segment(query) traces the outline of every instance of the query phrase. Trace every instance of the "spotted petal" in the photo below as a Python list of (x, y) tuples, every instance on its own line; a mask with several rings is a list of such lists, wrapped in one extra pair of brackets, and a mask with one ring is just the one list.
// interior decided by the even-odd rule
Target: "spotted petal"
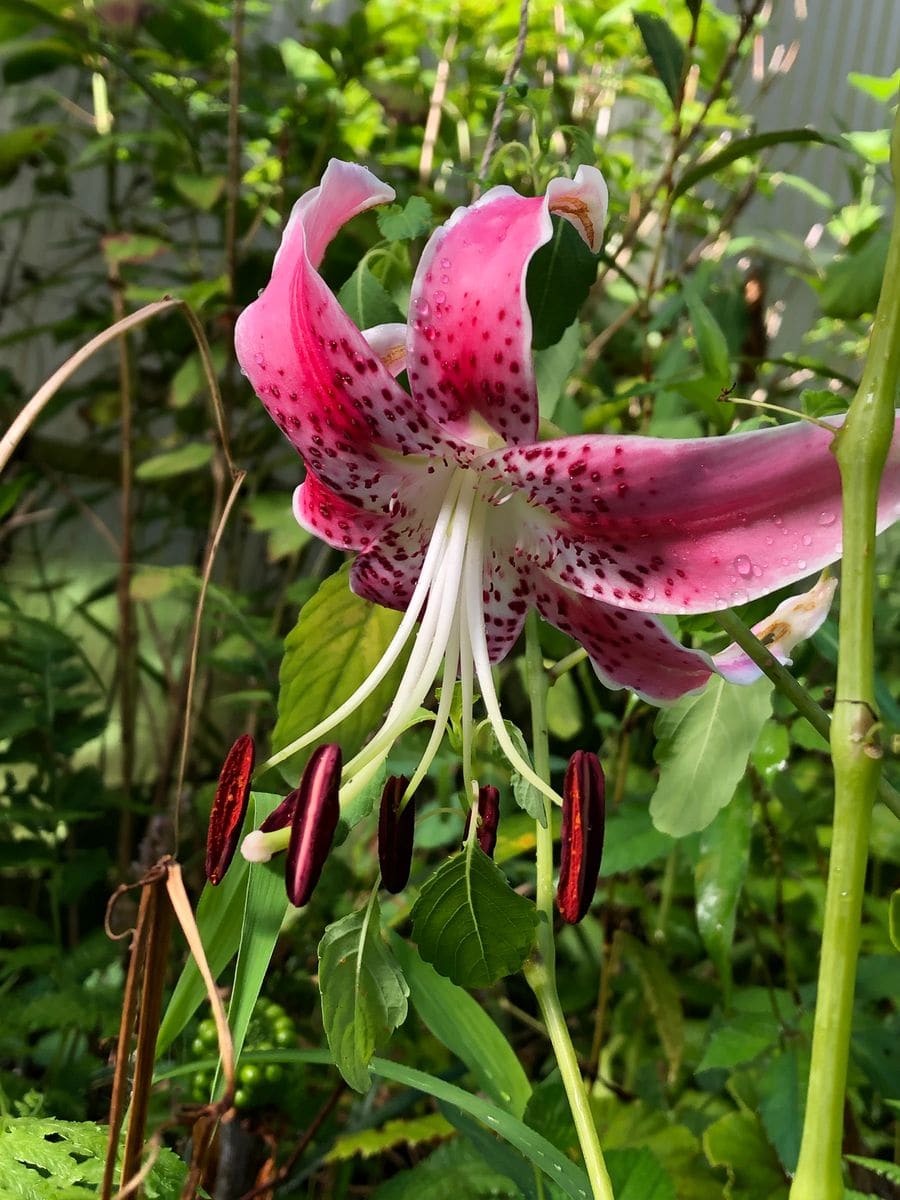
[(525, 298), (525, 274), (534, 252), (552, 237), (551, 211), (558, 213), (573, 224), (593, 250), (598, 248), (606, 211), (607, 191), (600, 172), (582, 165), (573, 180), (554, 179), (543, 198), (524, 198), (506, 186), (493, 188), (473, 205), (459, 210), (430, 239), (421, 258), (413, 284), (407, 352), (410, 385), (416, 398), (436, 423), (459, 438), (484, 445), (491, 431), (510, 444), (534, 439), (538, 422), (537, 400), (531, 358), (531, 321)]
[(236, 348), (241, 365), (269, 412), (321, 481), (345, 498), (383, 509), (410, 478), (410, 463), (401, 463), (399, 456), (433, 454), (441, 437), (395, 380), (331, 293), (316, 269), (328, 244), (344, 223), (369, 207), (393, 198), (394, 191), (361, 166), (331, 160), (319, 186), (306, 193), (294, 207), (274, 263), (272, 278), (258, 299), (242, 312), (236, 327)]
[[(792, 425), (713, 438), (686, 440), (604, 436), (563, 438), (549, 443), (512, 447), (487, 460), (496, 477), (517, 488), (530, 507), (523, 510), (535, 532), (535, 542), (560, 584), (613, 604), (648, 612), (677, 613), (701, 612), (745, 602), (810, 575), (841, 556), (841, 486), (828, 431), (805, 421)], [(884, 475), (879, 508), (879, 528), (886, 528), (900, 513), (900, 441), (895, 440)]]

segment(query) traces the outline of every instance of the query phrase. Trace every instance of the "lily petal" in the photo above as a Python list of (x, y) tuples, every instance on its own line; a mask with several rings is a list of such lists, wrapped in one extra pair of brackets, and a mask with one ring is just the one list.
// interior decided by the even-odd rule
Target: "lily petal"
[[(634, 436), (565, 437), (549, 443), (512, 447), (486, 460), (496, 478), (519, 489), (530, 506), (530, 524), (539, 524), (541, 507), (547, 522), (541, 543), (552, 573), (564, 586), (618, 605), (647, 612), (676, 613), (703, 612), (742, 603), (806, 577), (838, 559), (842, 552), (840, 479), (828, 432), (806, 421), (791, 425), (715, 438), (674, 440)], [(878, 529), (886, 528), (900, 514), (900, 439), (895, 439), (884, 474), (878, 516)]]
[(384, 367), (396, 378), (406, 367), (406, 350), (407, 326), (403, 323), (388, 323), (369, 328), (363, 331), (363, 336), (371, 348), (381, 361)]
[(316, 269), (328, 244), (344, 223), (366, 209), (393, 198), (394, 191), (361, 166), (331, 160), (319, 186), (306, 193), (294, 207), (275, 260), (271, 280), (258, 299), (242, 312), (236, 327), (236, 347), (241, 366), (272, 417), (322, 481), (344, 497), (380, 507), (410, 479), (412, 464), (402, 464), (399, 455), (433, 453), (443, 443), (439, 433), (373, 352), (365, 338), (341, 308)]
[(389, 527), (391, 520), (389, 516), (361, 508), (338, 495), (319, 480), (312, 471), (308, 471), (305, 481), (295, 489), (293, 500), (293, 510), (296, 520), (302, 527), (332, 546), (344, 550), (364, 550), (373, 544)]
[(412, 391), (434, 422), (452, 434), (481, 446), (500, 439), (512, 443), (531, 440), (537, 435), (538, 411), (531, 355), (531, 320), (525, 297), (525, 275), (532, 255), (552, 237), (551, 210), (569, 220), (593, 248), (598, 242), (606, 214), (606, 187), (598, 170), (582, 166), (573, 180), (553, 180), (544, 198), (524, 198), (507, 186), (494, 187), (472, 206), (458, 209), (431, 237), (420, 260), (412, 288), (408, 342), (409, 379)]

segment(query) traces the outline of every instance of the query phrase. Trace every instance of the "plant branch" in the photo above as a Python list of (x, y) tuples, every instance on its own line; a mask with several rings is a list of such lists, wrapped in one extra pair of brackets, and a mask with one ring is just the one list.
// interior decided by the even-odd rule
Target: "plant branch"
[(500, 127), (510, 86), (523, 58), (528, 30), (528, 0), (521, 0), (519, 23), (515, 50), (504, 77), (500, 94), (496, 103), (488, 138), (483, 151), (472, 199), (477, 199), (498, 141)]

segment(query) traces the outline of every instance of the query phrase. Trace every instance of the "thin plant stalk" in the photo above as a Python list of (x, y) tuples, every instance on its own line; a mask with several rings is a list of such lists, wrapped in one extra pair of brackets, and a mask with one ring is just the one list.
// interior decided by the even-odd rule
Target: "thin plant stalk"
[[(798, 1167), (790, 1193), (791, 1200), (843, 1200), (842, 1141), (847, 1071), (871, 816), (880, 770), (874, 686), (874, 549), (879, 486), (893, 431), (895, 398), (900, 377), (900, 220), (895, 219), (864, 373), (844, 426), (836, 436), (834, 450), (841, 474), (843, 493), (843, 568), (835, 710), (831, 726), (831, 747), (835, 784), (835, 805), (807, 1101)], [(895, 192), (900, 193), (900, 113), (891, 139)]]
[[(553, 865), (553, 840), (550, 801), (543, 797), (545, 824), (536, 823), (536, 903), (539, 917), (536, 949), (524, 969), (525, 976), (536, 997), (553, 1049), (574, 1122), (594, 1200), (614, 1200), (611, 1182), (605, 1163), (583, 1078), (557, 990), (555, 945), (553, 931), (554, 904)], [(548, 679), (543, 663), (539, 642), (537, 613), (531, 611), (526, 622), (526, 668), (532, 720), (532, 742), (535, 772), (549, 784), (549, 741), (546, 710)]]

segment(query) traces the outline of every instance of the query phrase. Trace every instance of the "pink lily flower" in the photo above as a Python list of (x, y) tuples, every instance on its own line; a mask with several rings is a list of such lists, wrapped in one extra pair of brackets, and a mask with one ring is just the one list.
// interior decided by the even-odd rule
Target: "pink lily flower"
[[(528, 198), (503, 185), (456, 212), (429, 240), (413, 280), (409, 323), (359, 331), (317, 273), (327, 245), (346, 221), (395, 194), (362, 166), (331, 160), (321, 182), (294, 206), (267, 287), (242, 315), (235, 330), (238, 357), (258, 396), (305, 461), (306, 477), (293, 498), (298, 522), (333, 547), (357, 552), (350, 579), (357, 594), (405, 613), (397, 634), (374, 672), (352, 699), (272, 761), (278, 761), (325, 734), (377, 687), (419, 625), (402, 684), (381, 729), (344, 771), (347, 785), (369, 778), (444, 671), (433, 737), (407, 793), (414, 791), (442, 740), (456, 678), (461, 678), (468, 733), (475, 680), (498, 741), (511, 764), (545, 791), (504, 728), (491, 671), (516, 642), (529, 607), (584, 645), (601, 680), (610, 688), (629, 688), (652, 703), (666, 703), (703, 686), (714, 672), (741, 684), (758, 677), (757, 669), (736, 646), (714, 656), (682, 646), (654, 615), (700, 613), (743, 603), (809, 576), (841, 555), (841, 490), (827, 430), (807, 422), (721, 437), (685, 440), (613, 435), (569, 436), (540, 443), (525, 277), (532, 254), (552, 237), (551, 212), (569, 221), (593, 251), (600, 249), (608, 193), (600, 171), (582, 165), (573, 179), (554, 179), (543, 197)], [(824, 620), (835, 585), (827, 581), (784, 604), (759, 629), (782, 660)], [(882, 528), (900, 511), (900, 454), (892, 451), (878, 516)], [(394, 378), (407, 369), (411, 395)]]

